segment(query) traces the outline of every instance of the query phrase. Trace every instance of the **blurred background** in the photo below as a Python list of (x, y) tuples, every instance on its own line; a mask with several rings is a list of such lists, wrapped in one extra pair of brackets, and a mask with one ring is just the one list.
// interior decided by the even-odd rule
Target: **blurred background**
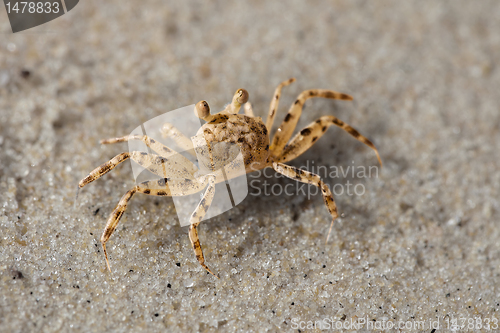
[[(448, 318), (499, 318), (499, 170), (500, 114), (499, 109), (500, 3), (493, 1), (383, 1), (194, 2), (154, 1), (82, 1), (68, 13), (45, 24), (13, 34), (4, 8), (0, 11), (0, 326), (5, 332), (51, 331), (157, 331), (166, 328), (173, 331), (297, 330), (296, 322), (331, 318), (334, 323), (364, 318), (373, 321), (439, 321), (444, 329)], [(82, 190), (74, 207), (75, 186), (89, 171), (127, 149), (126, 143), (103, 147), (98, 140), (127, 134), (142, 123), (165, 112), (206, 99), (214, 111), (224, 107), (238, 87), (247, 89), (256, 114), (265, 118), (274, 89), (282, 81), (294, 76), (298, 81), (284, 89), (275, 125), (276, 129), (298, 94), (305, 89), (324, 88), (351, 94), (355, 101), (308, 100), (297, 128), (301, 128), (322, 115), (334, 115), (353, 126), (375, 143), (385, 164), (376, 177), (360, 180), (350, 176), (325, 180), (331, 186), (349, 181), (364, 184), (365, 194), (335, 197), (341, 218), (335, 223), (329, 243), (324, 245), (331, 219), (320, 196), (248, 196), (238, 207), (199, 226), (206, 264), (221, 275), (220, 281), (206, 274), (195, 259), (185, 228), (179, 227), (172, 199), (136, 195), (108, 244), (112, 274), (106, 268), (99, 239), (107, 219), (120, 197), (134, 185), (128, 162)], [(375, 153), (338, 128), (331, 128), (312, 148), (290, 164), (296, 166), (376, 166)], [(280, 178), (268, 181), (284, 185), (294, 182)]]

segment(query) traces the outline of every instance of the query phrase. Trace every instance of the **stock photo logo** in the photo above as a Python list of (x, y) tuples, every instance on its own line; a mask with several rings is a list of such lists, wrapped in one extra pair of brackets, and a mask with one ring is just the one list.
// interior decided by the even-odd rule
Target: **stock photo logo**
[(78, 4), (79, 0), (44, 0), (26, 1), (4, 0), (4, 3), (10, 23), (13, 33), (19, 32), (25, 30), (44, 24), (61, 16), (68, 12)]
[[(191, 217), (202, 209), (204, 214), (200, 221), (206, 220), (230, 210), (241, 202), (248, 194), (248, 188), (244, 161), (243, 156), (238, 145), (226, 142), (210, 142), (206, 140), (201, 121), (194, 113), (195, 104), (165, 113), (148, 121), (132, 131), (128, 137), (137, 140), (128, 140), (132, 169), (136, 185), (143, 188), (146, 194), (168, 195), (172, 197), (181, 226), (191, 225)], [(144, 136), (149, 138), (149, 142), (144, 142)]]
[[(355, 161), (351, 161), (351, 165), (343, 166), (335, 166), (315, 165), (314, 160), (306, 160), (306, 164), (296, 168), (305, 172), (310, 172), (318, 176), (327, 184), (334, 196), (361, 196), (365, 194), (366, 189), (362, 179), (379, 178), (379, 166), (373, 166), (366, 167), (362, 165), (355, 165)], [(254, 196), (292, 196), (301, 195), (307, 197), (308, 200), (315, 196), (320, 195), (320, 188), (316, 186), (308, 186), (311, 184), (300, 182), (291, 182), (285, 183), (272, 181), (279, 178), (288, 178), (285, 176), (273, 172), (269, 169), (263, 169), (255, 172), (249, 175), (249, 195)], [(333, 180), (341, 180), (348, 179), (343, 183), (336, 182), (333, 185)]]

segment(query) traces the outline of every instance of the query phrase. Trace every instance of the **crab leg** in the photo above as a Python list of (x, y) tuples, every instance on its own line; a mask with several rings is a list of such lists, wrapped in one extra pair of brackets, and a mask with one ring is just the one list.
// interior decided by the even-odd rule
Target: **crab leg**
[(169, 123), (165, 123), (162, 127), (161, 133), (164, 138), (169, 137), (173, 139), (178, 146), (182, 149), (186, 151), (193, 156), (196, 157), (196, 153), (195, 153), (191, 139), (186, 136), (178, 129), (173, 125)]
[[(106, 243), (114, 232), (133, 195), (137, 192), (150, 195), (163, 196), (177, 196), (186, 195), (198, 192), (206, 186), (207, 182), (212, 181), (213, 185), (212, 187), (215, 188), (215, 177), (207, 179), (203, 179), (199, 182), (193, 181), (189, 179), (172, 179), (162, 178), (158, 180), (145, 181), (128, 191), (121, 199), (109, 217), (102, 235), (101, 240), (108, 268), (111, 272), (106, 249)], [(211, 195), (202, 206), (205, 210), (199, 220), (201, 220), (212, 200), (214, 188), (213, 190), (212, 188)], [(210, 185), (207, 191), (209, 191)]]
[(125, 152), (116, 156), (107, 162), (101, 165), (92, 171), (83, 179), (79, 183), (78, 188), (81, 188), (97, 179), (101, 177), (116, 167), (117, 165), (130, 158), (130, 153)]
[(311, 184), (320, 187), (321, 189), (324, 201), (325, 204), (332, 217), (332, 220), (326, 241), (327, 243), (333, 226), (333, 223), (338, 216), (337, 209), (333, 196), (328, 186), (321, 180), (319, 176), (313, 173), (280, 163), (275, 162), (273, 165), (273, 169), (277, 172), (287, 177), (307, 184)]
[(280, 156), (275, 159), (279, 162), (287, 162), (299, 156), (313, 145), (326, 131), (330, 126), (335, 125), (343, 129), (359, 141), (365, 144), (374, 150), (381, 166), (383, 165), (377, 149), (371, 141), (359, 133), (359, 132), (349, 125), (333, 116), (323, 116), (303, 129), (291, 140), (289, 144), (285, 146)]
[(178, 154), (176, 151), (151, 138), (146, 135), (129, 135), (121, 137), (112, 138), (99, 141), (102, 144), (110, 144), (122, 142), (127, 142), (131, 140), (138, 140), (143, 142), (150, 148), (154, 151), (161, 156), (166, 158), (172, 155)]
[(108, 219), (106, 226), (101, 237), (101, 242), (106, 260), (107, 266), (109, 271), (111, 272), (107, 253), (106, 248), (106, 243), (109, 239), (116, 228), (119, 222), (121, 217), (125, 211), (128, 203), (131, 199), (133, 195), (137, 192), (139, 186), (135, 186), (135, 187), (127, 192), (120, 200), (118, 204), (113, 211)]
[(198, 235), (197, 228), (201, 222), (201, 221), (208, 210), (212, 202), (215, 192), (215, 182), (216, 178), (213, 174), (208, 177), (208, 186), (204, 194), (202, 199), (197, 207), (191, 216), (190, 220), (189, 233), (189, 237), (197, 259), (202, 267), (206, 269), (209, 273), (218, 278), (220, 277), (213, 273), (208, 267), (205, 262), (201, 246)]
[(290, 107), (289, 111), (281, 125), (278, 129), (272, 141), (271, 148), (271, 154), (275, 157), (280, 156), (283, 149), (290, 138), (302, 113), (303, 106), (306, 100), (316, 97), (320, 97), (332, 99), (348, 100), (352, 100), (352, 97), (348, 95), (329, 90), (319, 89), (305, 90), (300, 94), (294, 104)]
[(295, 82), (295, 78), (291, 78), (291, 79), (284, 81), (279, 84), (275, 90), (273, 97), (271, 101), (267, 120), (266, 121), (266, 127), (268, 128), (269, 132), (271, 132), (274, 121), (274, 120), (279, 103), (279, 100), (281, 95), (281, 91), (284, 86), (287, 86), (294, 82)]

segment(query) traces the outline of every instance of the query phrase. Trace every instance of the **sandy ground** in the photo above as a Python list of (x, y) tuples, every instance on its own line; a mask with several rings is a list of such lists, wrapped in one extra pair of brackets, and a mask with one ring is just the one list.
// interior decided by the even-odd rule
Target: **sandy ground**
[[(377, 326), (360, 325), (359, 331), (381, 328), (389, 322), (414, 328), (423, 321), (425, 326), (413, 331), (431, 331), (438, 320), (442, 331), (455, 319), (470, 329), (498, 327), (500, 305), (499, 146), (500, 26), (500, 3), (496, 1), (330, 1), (193, 3), (154, 1), (82, 1), (70, 13), (42, 26), (12, 35), (5, 10), (0, 10), (0, 322), (1, 332), (204, 331), (311, 331), (313, 321), (338, 326), (367, 320)], [(135, 184), (128, 162), (83, 189), (74, 207), (75, 186), (89, 171), (127, 149), (126, 144), (99, 145), (99, 139), (123, 135), (159, 114), (206, 99), (215, 111), (225, 105), (238, 87), (247, 88), (256, 114), (265, 118), (275, 85), (293, 76), (298, 81), (284, 90), (275, 127), (283, 120), (287, 109), (301, 91), (313, 88), (333, 89), (355, 96), (353, 102), (314, 99), (307, 102), (299, 129), (323, 115), (336, 115), (375, 142), (385, 165), (380, 170), (374, 152), (338, 128), (331, 128), (311, 149), (289, 164), (319, 172), (331, 188), (337, 189), (336, 201), (342, 217), (335, 223), (329, 243), (324, 245), (331, 219), (320, 195), (312, 188), (299, 189), (292, 180), (272, 177), (272, 170), (251, 178), (255, 187), (239, 206), (200, 225), (200, 236), (208, 266), (221, 275), (219, 281), (205, 272), (196, 261), (185, 227), (180, 227), (172, 199), (136, 195), (108, 244), (112, 273), (107, 271), (99, 239), (107, 219), (120, 197)], [(372, 175), (331, 175), (318, 170), (376, 167)], [(291, 194), (268, 194), (272, 185), (276, 190), (290, 184)]]

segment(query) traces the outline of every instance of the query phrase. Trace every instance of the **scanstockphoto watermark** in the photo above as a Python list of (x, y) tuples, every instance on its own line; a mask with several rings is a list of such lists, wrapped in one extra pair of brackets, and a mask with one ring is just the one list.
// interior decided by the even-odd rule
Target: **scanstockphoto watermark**
[[(335, 197), (344, 195), (351, 196), (360, 196), (364, 195), (366, 191), (363, 183), (359, 183), (359, 179), (378, 178), (379, 170), (379, 166), (369, 166), (355, 165), (354, 160), (349, 166), (328, 166), (320, 165), (316, 166), (313, 161), (308, 160), (304, 166), (298, 167), (298, 169), (312, 173), (320, 177), (328, 186), (328, 182), (334, 179), (349, 179), (344, 183), (337, 183), (329, 187)], [(295, 182), (284, 184), (272, 182), (271, 179), (276, 178), (286, 178), (285, 176), (274, 172), (270, 167), (256, 172), (249, 174), (249, 195), (258, 196), (279, 196), (283, 195), (290, 196), (301, 195), (305, 196), (309, 199), (320, 193), (320, 188), (316, 186), (300, 182)], [(353, 183), (350, 179), (355, 180)]]
[(385, 331), (394, 329), (404, 331), (417, 331), (436, 330), (441, 327), (440, 318), (425, 320), (417, 320), (405, 321), (401, 320), (397, 321), (384, 319), (380, 320), (371, 319), (367, 317), (357, 318), (352, 318), (349, 320), (345, 320), (335, 319), (331, 317), (325, 317), (325, 318), (314, 320), (302, 320), (298, 318), (292, 318), (291, 328), (295, 330), (365, 330), (376, 330)]
[(415, 331), (419, 332), (426, 331), (434, 332), (441, 329), (448, 331), (497, 331), (500, 327), (499, 319), (495, 317), (485, 317), (477, 316), (469, 317), (457, 316), (452, 314), (441, 317), (417, 320), (396, 320), (385, 317), (380, 320), (374, 319), (367, 317), (353, 317), (348, 320), (335, 319), (331, 317), (326, 317), (314, 320), (304, 320), (297, 318), (292, 318), (291, 328), (295, 330), (333, 330), (337, 331), (342, 330), (369, 330), (386, 331), (390, 330), (407, 331)]

